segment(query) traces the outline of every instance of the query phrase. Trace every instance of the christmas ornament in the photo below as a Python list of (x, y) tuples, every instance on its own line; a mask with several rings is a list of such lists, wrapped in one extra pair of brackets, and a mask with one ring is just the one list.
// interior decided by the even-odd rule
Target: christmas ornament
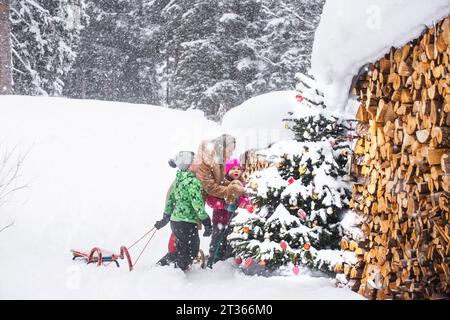
[(304, 166), (301, 166), (298, 170), (299, 173), (303, 175), (305, 172), (306, 174), (307, 169), (307, 166), (306, 165), (302, 165)]
[(244, 263), (246, 268), (249, 268), (253, 263), (253, 259), (251, 258), (246, 258)]
[(291, 177), (287, 180), (289, 184), (291, 184), (296, 180), (292, 177)]
[(246, 208), (249, 213), (253, 213), (254, 211), (254, 207), (250, 205), (249, 204)]
[(259, 263), (260, 266), (266, 266), (267, 262), (266, 260), (261, 260)]
[(314, 192), (312, 195), (312, 199), (316, 201), (317, 200), (319, 199), (319, 194)]
[(300, 219), (305, 220), (306, 220), (306, 213), (303, 209), (299, 209), (297, 213), (297, 215), (298, 215)]
[(243, 229), (243, 233), (248, 233), (249, 231), (249, 227), (248, 226), (244, 226)]
[(331, 138), (330, 137), (329, 142), (332, 148), (334, 148), (336, 144), (335, 139)]
[(258, 185), (256, 184), (258, 183), (253, 182), (250, 184), (250, 188), (254, 190), (257, 190)]
[(281, 242), (280, 240), (280, 245), (283, 251), (285, 251), (287, 248), (287, 244), (283, 239)]
[(299, 95), (295, 95), (297, 96), (295, 97), (298, 102), (301, 103), (303, 100), (304, 99), (303, 96)]
[(285, 129), (289, 129), (289, 126), (287, 122), (284, 122), (284, 127)]
[(238, 255), (235, 259), (235, 263), (238, 265), (240, 265), (242, 262), (242, 258), (239, 256)]
[(280, 162), (276, 162), (275, 166), (277, 167), (275, 168), (279, 168), (282, 167), (282, 163)]
[(293, 207), (297, 206), (298, 202), (296, 198), (294, 198), (294, 200), (293, 198), (291, 202), (292, 206), (295, 206)]
[(298, 275), (300, 271), (298, 266), (294, 266), (293, 269), (294, 270), (292, 270), (295, 275)]
[(304, 245), (304, 249), (307, 251), (309, 251), (311, 247), (312, 246), (308, 243), (305, 243)]

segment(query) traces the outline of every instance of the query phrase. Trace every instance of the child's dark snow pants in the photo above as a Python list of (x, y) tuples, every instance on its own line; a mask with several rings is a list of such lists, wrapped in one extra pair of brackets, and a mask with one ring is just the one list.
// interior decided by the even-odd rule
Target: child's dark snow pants
[[(208, 264), (211, 265), (218, 261), (225, 260), (233, 256), (232, 249), (227, 240), (227, 236), (231, 234), (232, 230), (230, 226), (219, 224), (214, 223), (213, 228), (209, 250), (209, 255)], [(213, 261), (216, 251), (217, 249), (217, 255)], [(216, 248), (219, 246), (219, 249)]]
[(176, 240), (176, 263), (179, 268), (183, 270), (187, 270), (192, 263), (194, 259), (198, 254), (200, 246), (200, 239), (198, 233), (198, 228), (197, 224), (186, 222), (181, 222), (171, 221), (171, 228)]

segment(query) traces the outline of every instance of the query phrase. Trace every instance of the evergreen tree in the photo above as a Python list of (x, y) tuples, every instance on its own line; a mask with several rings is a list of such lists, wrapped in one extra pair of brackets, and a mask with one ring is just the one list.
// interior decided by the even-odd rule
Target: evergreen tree
[(313, 36), (324, 0), (313, 1), (293, 0), (275, 1), (271, 0), (251, 1), (236, 1), (196, 1), (183, 11), (183, 4), (172, 0), (168, 5), (171, 20), (176, 13), (174, 25), (170, 28), (174, 32), (166, 39), (174, 39), (172, 52), (175, 54), (170, 86), (171, 95), (166, 99), (169, 106), (182, 109), (193, 108), (203, 110), (211, 119), (220, 120), (225, 112), (253, 96), (274, 90), (291, 89), (295, 86), (295, 73), (308, 69)]
[(315, 30), (319, 22), (320, 15), (324, 2), (323, 0), (295, 0), (263, 1), (263, 18), (265, 25), (261, 35), (256, 41), (262, 44), (259, 53), (259, 57), (264, 66), (256, 77), (257, 81), (264, 79), (265, 83), (264, 92), (282, 89), (294, 89), (296, 85), (295, 74), (299, 72), (306, 73), (310, 65), (310, 58)]
[[(240, 257), (258, 262), (270, 268), (274, 268), (290, 263), (303, 265), (331, 273), (336, 258), (340, 256), (339, 245), (342, 234), (341, 220), (343, 211), (347, 208), (351, 193), (348, 185), (341, 179), (346, 173), (350, 144), (345, 135), (347, 129), (344, 123), (335, 118), (324, 108), (322, 103), (312, 103), (311, 100), (321, 100), (320, 95), (308, 100), (304, 99), (298, 113), (293, 114), (289, 121), (296, 124), (290, 128), (295, 132), (296, 143), (290, 143), (287, 151), (280, 155), (270, 149), (264, 152), (272, 156), (274, 166), (260, 172), (254, 173), (250, 178), (250, 191), (258, 214), (242, 214), (234, 223), (234, 232), (230, 237), (232, 246)], [(274, 145), (272, 150), (277, 150), (281, 146)], [(302, 95), (313, 92), (305, 90)], [(320, 123), (324, 128), (315, 124)]]
[(64, 94), (73, 97), (80, 97), (160, 104), (177, 109), (200, 109), (209, 119), (220, 120), (225, 112), (254, 96), (275, 90), (285, 90), (294, 88), (295, 73), (309, 69), (310, 54), (314, 32), (324, 0), (286, 0), (281, 1), (267, 0), (189, 0), (141, 0), (129, 2), (123, 0), (99, 1), (87, 0), (90, 6), (89, 12), (92, 22), (84, 32), (79, 56), (73, 71), (67, 78), (71, 82)]
[[(183, 12), (175, 27), (171, 36), (173, 49), (171, 51), (175, 54), (174, 65), (170, 86), (172, 93), (168, 99), (169, 106), (181, 109), (200, 109), (210, 116), (217, 115), (219, 109), (226, 105), (231, 105), (237, 102), (236, 98), (241, 95), (238, 83), (230, 78), (230, 71), (228, 67), (228, 56), (224, 54), (222, 40), (217, 33), (218, 20), (221, 20), (219, 1), (197, 1), (184, 12), (179, 10), (175, 12)], [(172, 9), (174, 4), (170, 4)]]
[(91, 23), (84, 33), (78, 58), (71, 73), (68, 77), (70, 84), (64, 94), (72, 97), (156, 104), (160, 102), (160, 86), (157, 80), (156, 62), (160, 58), (159, 53), (162, 41), (162, 30), (156, 22), (155, 13), (146, 1), (105, 0), (103, 1), (89, 1), (89, 10)]
[(11, 7), (10, 14), (12, 34), (13, 68), (14, 92), (18, 94), (35, 95), (61, 95), (64, 85), (64, 77), (70, 70), (75, 59), (80, 37), (80, 32), (87, 23), (84, 0), (10, 0)]
[(12, 67), (11, 44), (11, 34), (9, 18), (9, 0), (0, 0), (0, 94), (11, 94), (12, 90)]

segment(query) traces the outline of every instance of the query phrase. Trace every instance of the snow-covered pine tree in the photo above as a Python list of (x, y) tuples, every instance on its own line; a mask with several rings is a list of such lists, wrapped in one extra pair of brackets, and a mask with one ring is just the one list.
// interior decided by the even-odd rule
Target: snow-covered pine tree
[(345, 135), (346, 125), (324, 108), (323, 101), (312, 80), (303, 76), (309, 83), (309, 88), (300, 86), (300, 95), (305, 97), (299, 106), (298, 112), (294, 113), (289, 121), (296, 124), (290, 128), (295, 132), (296, 141), (279, 142), (267, 150), (262, 151), (275, 165), (250, 176), (249, 190), (257, 209), (256, 214), (243, 213), (234, 222), (234, 231), (230, 238), (231, 243), (237, 255), (244, 259), (250, 259), (270, 268), (274, 268), (290, 263), (301, 265), (327, 272), (333, 272), (333, 268), (340, 256), (339, 246), (342, 235), (341, 221), (343, 211), (347, 209), (351, 193), (348, 184), (341, 179), (346, 173), (350, 142)]
[(85, 0), (89, 5), (90, 25), (83, 33), (82, 45), (74, 69), (66, 79), (70, 84), (64, 94), (70, 97), (79, 97), (160, 104), (179, 109), (200, 109), (211, 119), (220, 120), (225, 112), (253, 96), (276, 90), (291, 89), (295, 87), (294, 73), (308, 69), (313, 38), (324, 0), (285, 0), (281, 1), (269, 0), (195, 0), (191, 1), (177, 0), (142, 0), (132, 1), (118, 0), (104, 1)]
[(246, 87), (253, 88), (253, 92), (259, 94), (274, 90), (287, 89), (294, 89), (296, 85), (295, 74), (299, 72), (305, 72), (310, 66), (310, 57), (315, 30), (319, 22), (324, 0), (282, 0), (278, 1), (268, 0), (262, 0), (262, 11), (261, 18), (263, 22), (263, 27), (259, 35), (256, 39), (257, 51), (257, 57), (260, 63), (259, 72), (251, 82)]
[(253, 96), (275, 90), (291, 89), (295, 87), (294, 74), (308, 68), (313, 37), (324, 1), (286, 0), (281, 2), (272, 0), (253, 1), (249, 0), (213, 1), (198, 0), (191, 3), (178, 0), (169, 1), (162, 11), (162, 15), (165, 19), (166, 41), (166, 58), (163, 62), (166, 102), (168, 106), (181, 109), (193, 108), (203, 110), (207, 116), (215, 120), (220, 120), (225, 112)]
[(117, 0), (99, 1), (87, 0), (89, 8), (90, 26), (84, 31), (78, 57), (71, 72), (67, 78), (69, 84), (64, 93), (69, 97), (156, 104), (160, 104), (161, 87), (157, 79), (156, 64), (161, 59), (160, 54), (163, 35), (159, 14), (154, 9), (157, 1), (133, 1)]
[[(242, 96), (240, 87), (238, 82), (230, 78), (229, 58), (223, 47), (224, 38), (219, 37), (217, 30), (219, 24), (224, 23), (224, 19), (221, 15), (220, 1), (198, 1), (192, 6), (188, 6), (181, 16), (173, 30), (172, 37), (174, 47), (171, 51), (175, 53), (174, 62), (175, 67), (171, 76), (170, 90), (172, 93), (170, 97), (170, 106), (181, 109), (200, 109), (207, 115), (216, 120), (219, 109), (223, 110), (225, 106), (235, 105), (238, 101), (237, 97)], [(180, 7), (187, 4), (179, 4)]]
[(81, 31), (87, 23), (86, 8), (84, 0), (10, 0), (10, 12), (12, 39), (13, 76), (14, 84), (13, 89), (16, 94), (37, 95), (61, 95), (64, 87), (64, 77), (70, 70), (75, 59)]
[(9, 17), (10, 13), (9, 12), (9, 0), (0, 0), (0, 94), (11, 94), (12, 90), (12, 66), (11, 43), (11, 35)]

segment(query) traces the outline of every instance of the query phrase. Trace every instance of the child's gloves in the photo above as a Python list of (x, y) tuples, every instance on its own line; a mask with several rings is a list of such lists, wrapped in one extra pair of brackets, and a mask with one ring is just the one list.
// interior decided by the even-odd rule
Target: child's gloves
[(169, 215), (165, 213), (164, 212), (163, 219), (160, 220), (155, 223), (154, 227), (158, 230), (164, 227), (170, 220), (170, 215)]
[(202, 224), (204, 225), (205, 229), (203, 236), (206, 237), (210, 236), (212, 233), (212, 227), (211, 220), (208, 216), (206, 219), (202, 220)]

